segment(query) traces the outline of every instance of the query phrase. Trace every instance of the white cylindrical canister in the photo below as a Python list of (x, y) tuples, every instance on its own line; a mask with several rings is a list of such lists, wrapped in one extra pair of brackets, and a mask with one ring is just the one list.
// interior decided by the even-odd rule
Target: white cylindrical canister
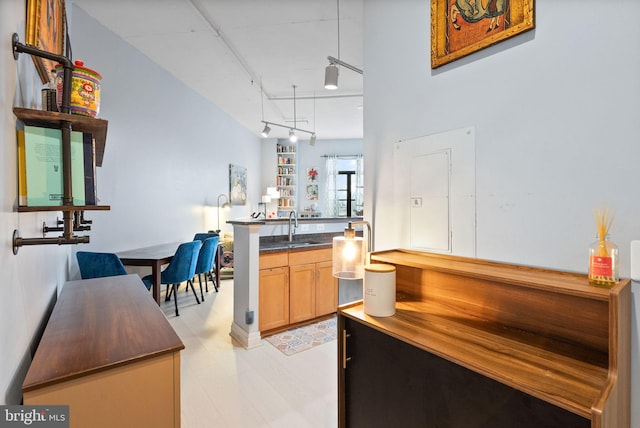
[(369, 264), (364, 267), (363, 293), (364, 309), (365, 313), (372, 316), (387, 317), (395, 314), (396, 289), (396, 270), (395, 266), (387, 264)]

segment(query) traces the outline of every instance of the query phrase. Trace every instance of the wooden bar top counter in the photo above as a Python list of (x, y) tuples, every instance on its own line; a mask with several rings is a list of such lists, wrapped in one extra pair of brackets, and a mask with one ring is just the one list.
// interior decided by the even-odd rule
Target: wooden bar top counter
[[(62, 289), (23, 384), (24, 404), (70, 404), (70, 426), (124, 426), (134, 421), (140, 421), (141, 426), (180, 426), (179, 353), (185, 346), (136, 274), (67, 282)], [(159, 405), (170, 409), (167, 414)]]
[[(397, 270), (396, 291), (396, 314), (390, 317), (374, 317), (367, 315), (361, 302), (341, 307), (339, 314), (404, 342), (591, 421), (591, 427), (629, 427), (630, 412), (630, 280), (624, 279), (610, 289), (589, 285), (586, 275), (460, 257), (400, 250), (372, 253), (372, 262), (394, 264)], [(347, 339), (339, 345), (339, 352), (348, 371), (349, 344)], [(341, 399), (341, 421), (349, 420)]]

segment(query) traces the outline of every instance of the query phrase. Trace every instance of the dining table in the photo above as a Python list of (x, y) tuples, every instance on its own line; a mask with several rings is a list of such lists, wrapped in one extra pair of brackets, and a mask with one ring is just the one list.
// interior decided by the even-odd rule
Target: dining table
[(152, 283), (152, 291), (153, 297), (157, 304), (160, 305), (160, 299), (161, 277), (162, 266), (169, 263), (172, 259), (181, 242), (173, 242), (122, 251), (116, 253), (125, 266), (142, 266), (151, 267)]

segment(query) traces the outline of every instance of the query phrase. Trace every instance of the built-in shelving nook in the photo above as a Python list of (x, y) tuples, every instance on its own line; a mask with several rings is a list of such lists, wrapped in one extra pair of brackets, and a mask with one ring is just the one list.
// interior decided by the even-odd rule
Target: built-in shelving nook
[[(13, 33), (12, 40), (14, 59), (18, 59), (19, 53), (25, 53), (42, 58), (52, 60), (62, 64), (63, 70), (63, 80), (62, 103), (59, 112), (17, 108), (13, 109), (15, 116), (26, 125), (40, 126), (60, 129), (62, 137), (62, 184), (63, 188), (62, 205), (56, 206), (17, 206), (17, 212), (62, 211), (62, 220), (58, 220), (57, 225), (52, 227), (43, 224), (43, 238), (22, 238), (18, 230), (13, 231), (13, 253), (17, 254), (20, 246), (31, 245), (58, 244), (56, 245), (89, 243), (89, 236), (76, 236), (73, 232), (90, 230), (91, 221), (84, 218), (84, 211), (110, 210), (110, 206), (102, 205), (73, 205), (73, 199), (71, 169), (71, 131), (78, 131), (91, 133), (95, 141), (96, 166), (102, 166), (108, 124), (106, 120), (70, 114), (71, 79), (74, 68), (72, 61), (67, 57), (38, 49), (38, 48), (20, 43), (18, 35)], [(49, 232), (63, 232), (59, 237), (45, 237)]]

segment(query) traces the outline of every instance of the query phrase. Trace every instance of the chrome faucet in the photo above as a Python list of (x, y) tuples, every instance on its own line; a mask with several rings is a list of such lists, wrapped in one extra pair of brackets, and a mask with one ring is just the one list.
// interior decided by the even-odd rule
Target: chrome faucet
[[(289, 214), (288, 233), (288, 240), (289, 242), (293, 241), (294, 229), (298, 227), (298, 216), (296, 211), (292, 210)], [(294, 226), (292, 228), (292, 219), (295, 220)]]

